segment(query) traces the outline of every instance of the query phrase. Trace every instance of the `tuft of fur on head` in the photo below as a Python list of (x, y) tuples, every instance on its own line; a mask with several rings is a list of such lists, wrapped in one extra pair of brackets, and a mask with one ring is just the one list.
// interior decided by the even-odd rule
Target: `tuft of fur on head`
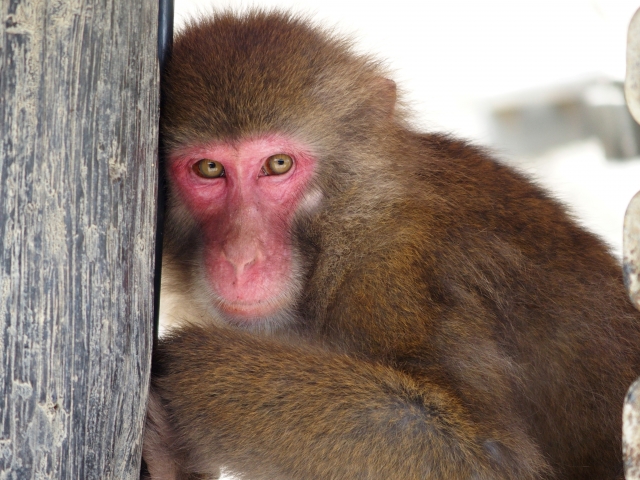
[[(341, 138), (332, 138), (339, 132), (352, 141), (360, 136), (380, 134), (398, 117), (393, 111), (395, 103), (395, 86), (387, 79), (388, 73), (379, 62), (354, 52), (350, 42), (325, 29), (311, 26), (307, 18), (284, 12), (255, 10), (241, 15), (227, 11), (193, 21), (176, 36), (163, 87), (163, 97), (162, 130), (165, 150), (170, 151), (182, 145), (222, 139), (226, 140), (277, 131), (313, 142), (336, 144)], [(327, 128), (328, 119), (332, 128)]]
[[(163, 102), (161, 115), (162, 149), (166, 157), (186, 146), (221, 141), (228, 143), (275, 133), (297, 139), (318, 160), (311, 186), (325, 199), (337, 198), (357, 184), (368, 189), (383, 189), (378, 198), (388, 197), (395, 189), (391, 177), (402, 174), (404, 159), (412, 158), (412, 154), (400, 154), (410, 142), (405, 138), (412, 130), (408, 124), (409, 110), (398, 100), (396, 87), (383, 63), (369, 56), (355, 52), (351, 40), (328, 29), (315, 25), (306, 17), (282, 11), (251, 10), (243, 13), (225, 11), (193, 19), (177, 34), (163, 82)], [(389, 151), (398, 153), (393, 165), (389, 163)], [(378, 182), (382, 171), (386, 182)]]

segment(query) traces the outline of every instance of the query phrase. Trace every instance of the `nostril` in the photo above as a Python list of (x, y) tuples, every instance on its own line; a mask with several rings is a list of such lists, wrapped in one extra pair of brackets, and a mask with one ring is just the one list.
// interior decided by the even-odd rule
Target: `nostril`
[(255, 264), (257, 259), (255, 255), (251, 258), (243, 261), (245, 262), (243, 263), (236, 264), (235, 267), (238, 275), (240, 275), (249, 269)]

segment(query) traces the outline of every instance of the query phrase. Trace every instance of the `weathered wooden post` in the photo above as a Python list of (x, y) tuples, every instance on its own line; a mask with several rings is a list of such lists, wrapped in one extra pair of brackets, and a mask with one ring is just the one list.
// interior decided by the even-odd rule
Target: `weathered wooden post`
[(127, 479), (139, 476), (142, 431), (149, 375), (152, 334), (157, 175), (158, 73), (157, 48), (158, 0), (0, 0), (0, 133), (0, 479)]
[[(640, 310), (640, 191), (630, 202), (625, 217), (623, 243), (623, 271), (631, 302)], [(626, 480), (640, 480), (640, 378), (631, 385), (626, 398), (623, 410), (623, 451)], [(640, 122), (640, 9), (634, 16), (629, 27), (627, 49), (627, 72), (625, 82), (625, 95), (629, 109), (636, 121)]]

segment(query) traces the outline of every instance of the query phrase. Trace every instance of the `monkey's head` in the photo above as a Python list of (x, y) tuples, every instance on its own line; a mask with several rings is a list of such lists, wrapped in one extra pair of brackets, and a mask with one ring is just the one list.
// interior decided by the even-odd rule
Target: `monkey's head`
[(241, 17), (226, 13), (193, 24), (177, 35), (163, 86), (163, 103), (161, 119), (162, 145), (169, 182), (165, 259), (169, 270), (180, 270), (181, 289), (193, 291), (208, 313), (227, 322), (254, 328), (280, 323), (292, 315), (313, 259), (300, 248), (299, 223), (304, 222), (306, 235), (313, 236), (313, 219), (329, 210), (332, 201), (350, 190), (350, 182), (364, 174), (374, 178), (381, 169), (390, 169), (383, 155), (373, 154), (384, 150), (384, 139), (397, 124), (395, 84), (388, 79), (378, 63), (352, 52), (349, 43), (309, 26), (308, 22), (287, 14), (254, 12)]

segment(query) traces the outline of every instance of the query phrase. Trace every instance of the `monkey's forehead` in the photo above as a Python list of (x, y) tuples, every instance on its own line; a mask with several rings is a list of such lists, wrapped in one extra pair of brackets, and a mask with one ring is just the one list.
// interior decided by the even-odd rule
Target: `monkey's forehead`
[(354, 54), (349, 42), (311, 24), (303, 19), (287, 13), (255, 11), (239, 16), (227, 12), (193, 22), (176, 37), (163, 88), (164, 103), (162, 113), (163, 131), (168, 142), (179, 141), (175, 134), (225, 138), (274, 129), (300, 128), (305, 122), (318, 123), (325, 117), (333, 122), (365, 116), (363, 109), (376, 110), (376, 80), (387, 76), (380, 64), (367, 57)]

